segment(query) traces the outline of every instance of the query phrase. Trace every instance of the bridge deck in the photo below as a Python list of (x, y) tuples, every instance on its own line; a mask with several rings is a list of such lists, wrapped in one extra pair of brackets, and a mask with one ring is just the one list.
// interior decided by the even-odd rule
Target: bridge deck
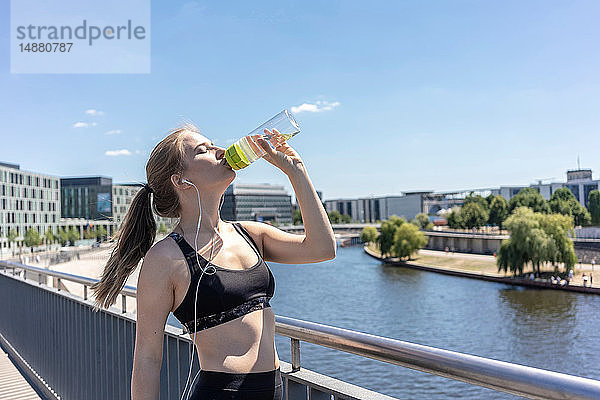
[(41, 398), (21, 374), (12, 362), (7, 354), (0, 347), (0, 400), (37, 400)]

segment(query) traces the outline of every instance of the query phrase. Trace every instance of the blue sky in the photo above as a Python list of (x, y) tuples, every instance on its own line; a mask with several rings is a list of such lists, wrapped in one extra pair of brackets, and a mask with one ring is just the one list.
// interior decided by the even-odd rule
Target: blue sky
[[(110, 175), (114, 182), (145, 181), (145, 163), (152, 148), (170, 129), (185, 121), (192, 121), (217, 144), (226, 146), (284, 108), (304, 106), (296, 115), (303, 131), (289, 142), (306, 162), (311, 179), (325, 199), (392, 194), (414, 190), (451, 190), (534, 183), (537, 179), (565, 180), (565, 170), (576, 168), (579, 155), (582, 167), (591, 168), (596, 178), (600, 177), (600, 54), (598, 50), (600, 1), (369, 1), (151, 2), (151, 74), (10, 74), (10, 13), (8, 0), (0, 4), (3, 26), (0, 37), (0, 116), (2, 120), (1, 160), (20, 164), (22, 169), (61, 176)], [(237, 173), (237, 182), (283, 184), (294, 194), (286, 176), (263, 159)]]

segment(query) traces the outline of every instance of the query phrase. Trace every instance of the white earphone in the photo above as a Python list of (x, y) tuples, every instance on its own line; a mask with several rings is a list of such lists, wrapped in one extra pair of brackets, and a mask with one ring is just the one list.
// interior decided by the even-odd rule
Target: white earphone
[[(183, 391), (181, 399), (185, 396), (186, 391), (188, 391), (187, 400), (189, 397), (194, 383), (200, 372), (199, 370), (188, 389), (189, 380), (191, 375), (194, 351), (195, 349), (196, 330), (197, 304), (197, 300), (199, 285), (203, 275), (206, 273), (209, 275), (216, 273), (216, 268), (210, 265), (213, 255), (214, 234), (212, 235), (211, 242), (211, 250), (208, 262), (205, 268), (202, 268), (199, 261), (198, 254), (197, 238), (199, 233), (201, 217), (201, 205), (199, 191), (195, 184), (184, 178), (182, 178), (181, 183), (186, 183), (192, 185), (196, 189), (198, 200), (199, 211), (197, 229), (194, 244), (194, 249), (198, 267), (202, 270), (195, 292), (194, 309), (194, 334), (192, 348), (192, 352), (190, 359), (189, 371), (187, 381)], [(221, 199), (219, 207), (219, 217), (220, 215), (220, 210), (223, 203), (224, 196), (221, 196)], [(209, 273), (205, 271), (212, 267)]]

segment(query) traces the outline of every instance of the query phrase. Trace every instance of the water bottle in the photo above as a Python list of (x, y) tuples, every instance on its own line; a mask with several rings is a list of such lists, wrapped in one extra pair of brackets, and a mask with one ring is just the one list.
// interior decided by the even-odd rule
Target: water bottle
[[(258, 138), (263, 138), (274, 148), (281, 144), (281, 141), (287, 141), (300, 132), (299, 125), (290, 111), (285, 109), (231, 145), (225, 152), (225, 158), (228, 163), (235, 171), (246, 167), (266, 154), (257, 141)], [(272, 132), (274, 128), (281, 134), (281, 138), (264, 133), (264, 128)]]

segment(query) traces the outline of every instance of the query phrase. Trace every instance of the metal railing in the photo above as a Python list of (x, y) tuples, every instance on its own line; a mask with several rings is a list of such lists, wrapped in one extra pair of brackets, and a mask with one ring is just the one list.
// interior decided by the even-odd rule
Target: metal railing
[[(0, 333), (5, 336), (32, 366), (41, 365), (40, 374), (57, 393), (70, 393), (64, 398), (81, 398), (81, 388), (101, 387), (114, 389), (113, 398), (128, 398), (135, 333), (135, 315), (112, 308), (96, 313), (89, 311), (90, 302), (40, 284), (36, 285), (11, 275), (9, 271), (52, 276), (58, 279), (68, 279), (86, 285), (93, 283), (93, 279), (12, 263), (0, 262), (0, 288), (0, 305)], [(291, 364), (281, 361), (285, 398), (290, 400), (323, 398), (348, 399), (391, 399), (386, 396), (303, 369), (300, 363), (300, 342), (303, 341), (472, 384), (533, 399), (600, 399), (600, 381), (426, 346), (282, 316), (276, 316), (276, 334), (291, 338)], [(161, 398), (178, 398), (187, 378), (191, 340), (175, 327), (167, 326), (165, 330), (163, 365), (161, 372)], [(81, 376), (72, 376), (63, 369), (71, 363), (76, 363), (85, 373)], [(135, 297), (135, 288), (127, 288), (122, 295)], [(54, 343), (51, 353), (44, 355), (44, 347)], [(78, 384), (77, 388), (68, 386), (67, 377)], [(198, 370), (198, 362), (194, 359), (193, 374)], [(86, 393), (86, 398), (96, 398), (95, 394)], [(45, 336), (40, 330), (53, 333)]]

